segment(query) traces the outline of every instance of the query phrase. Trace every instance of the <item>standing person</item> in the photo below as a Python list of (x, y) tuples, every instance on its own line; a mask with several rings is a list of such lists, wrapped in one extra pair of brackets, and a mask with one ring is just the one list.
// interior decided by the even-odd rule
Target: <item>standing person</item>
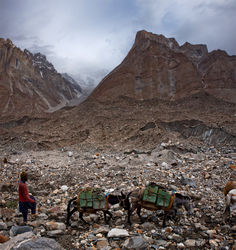
[(26, 183), (28, 180), (28, 176), (26, 172), (22, 172), (20, 176), (19, 187), (19, 210), (22, 214), (24, 223), (27, 223), (28, 208), (29, 209), (31, 210), (32, 217), (33, 219), (36, 215), (36, 204), (35, 199), (34, 197), (29, 195), (28, 190)]

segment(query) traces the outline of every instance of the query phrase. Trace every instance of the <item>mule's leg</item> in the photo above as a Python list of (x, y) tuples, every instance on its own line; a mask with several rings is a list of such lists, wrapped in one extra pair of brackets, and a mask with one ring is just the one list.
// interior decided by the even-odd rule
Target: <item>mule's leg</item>
[(226, 206), (225, 209), (224, 213), (223, 214), (223, 221), (225, 224), (229, 221), (230, 215), (230, 206)]
[(176, 222), (178, 218), (177, 217), (177, 209), (175, 208), (171, 210), (171, 214), (173, 211), (173, 218)]
[(163, 220), (162, 227), (166, 227), (166, 220), (168, 213), (168, 211), (165, 211), (164, 214)]
[(162, 227), (166, 227), (166, 220), (167, 218), (172, 219), (174, 219), (176, 222), (178, 218), (177, 217), (177, 208), (173, 208), (168, 211), (165, 211), (164, 214)]
[(141, 222), (142, 222), (143, 224), (144, 220), (141, 215), (141, 206), (140, 205), (138, 206), (136, 211), (138, 216), (139, 216)]
[(132, 214), (132, 212), (130, 208), (128, 211), (128, 222), (130, 226), (132, 224), (130, 218)]
[[(112, 217), (112, 216), (111, 212), (107, 210), (103, 210), (105, 223), (108, 223)], [(109, 219), (107, 221), (107, 216), (106, 218), (107, 213), (109, 215)]]
[(76, 197), (70, 200), (69, 201), (67, 207), (67, 225), (69, 225), (69, 221), (71, 216), (77, 209), (77, 207), (75, 211), (74, 212), (75, 207), (71, 212), (70, 210), (71, 204), (74, 200), (78, 199)]
[(141, 206), (138, 206), (136, 211), (138, 216), (141, 218), (141, 213), (140, 215), (141, 211)]
[(138, 208), (138, 204), (134, 204), (131, 209), (128, 210), (128, 223), (131, 225), (132, 224), (130, 218), (132, 214), (135, 210), (136, 209)]
[(171, 219), (173, 219), (174, 223), (178, 225), (180, 221), (181, 217), (180, 215), (177, 215), (177, 209), (171, 209), (169, 212), (169, 219), (173, 220)]
[(77, 207), (74, 207), (73, 210), (68, 212), (67, 215), (67, 225), (71, 224), (69, 222), (71, 216), (78, 210)]
[(107, 223), (106, 211), (104, 210), (103, 209), (104, 219), (105, 223)]
[(83, 212), (79, 212), (79, 218), (86, 224), (90, 224), (84, 220), (83, 216)]

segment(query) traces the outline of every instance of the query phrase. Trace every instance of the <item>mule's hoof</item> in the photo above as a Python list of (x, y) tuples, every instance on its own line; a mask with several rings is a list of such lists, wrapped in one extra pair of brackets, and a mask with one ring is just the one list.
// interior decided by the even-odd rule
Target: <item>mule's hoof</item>
[(132, 223), (130, 222), (126, 222), (126, 225), (131, 226), (132, 226)]
[(141, 224), (145, 223), (145, 220), (142, 218), (140, 218), (140, 220)]

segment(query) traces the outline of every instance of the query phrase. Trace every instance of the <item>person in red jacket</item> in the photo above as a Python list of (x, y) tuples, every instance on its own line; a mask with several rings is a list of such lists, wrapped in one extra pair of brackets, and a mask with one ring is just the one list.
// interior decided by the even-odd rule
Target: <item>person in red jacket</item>
[(35, 217), (36, 213), (36, 202), (34, 197), (29, 195), (28, 190), (26, 183), (28, 180), (28, 176), (26, 172), (22, 172), (20, 176), (19, 187), (18, 189), (19, 193), (19, 210), (22, 214), (24, 223), (27, 223), (28, 209), (32, 210), (31, 211), (32, 217)]

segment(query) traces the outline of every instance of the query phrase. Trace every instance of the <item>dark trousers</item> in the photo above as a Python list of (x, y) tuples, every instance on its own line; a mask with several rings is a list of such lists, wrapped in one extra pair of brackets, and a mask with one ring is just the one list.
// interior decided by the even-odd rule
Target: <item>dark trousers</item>
[[(36, 202), (33, 203), (29, 202), (19, 202), (19, 210), (22, 214), (24, 223), (25, 222), (27, 222), (28, 210), (29, 209), (30, 209), (32, 214), (35, 214), (36, 212)], [(29, 197), (34, 200), (36, 199), (32, 196)]]

